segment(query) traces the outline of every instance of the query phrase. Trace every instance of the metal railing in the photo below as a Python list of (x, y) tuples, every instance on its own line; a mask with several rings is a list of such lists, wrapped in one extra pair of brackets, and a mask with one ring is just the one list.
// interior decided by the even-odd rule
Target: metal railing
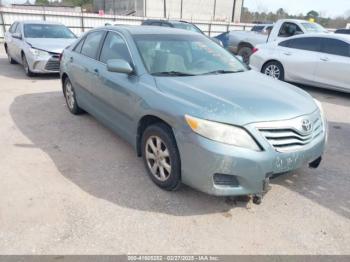
[[(94, 13), (74, 12), (48, 11), (44, 9), (42, 10), (32, 10), (12, 8), (4, 7), (0, 7), (0, 38), (3, 38), (5, 33), (14, 21), (25, 20), (41, 20), (57, 22), (61, 23), (65, 25), (78, 35), (95, 27), (103, 26), (107, 23), (114, 24), (139, 25), (146, 19), (150, 18), (155, 19), (157, 17), (139, 17), (131, 16), (109, 15), (104, 15), (102, 16)], [(240, 23), (238, 24), (226, 22), (210, 21), (192, 20), (191, 22), (198, 26), (201, 30), (210, 36), (214, 36), (227, 31), (236, 30), (250, 30), (253, 25)]]

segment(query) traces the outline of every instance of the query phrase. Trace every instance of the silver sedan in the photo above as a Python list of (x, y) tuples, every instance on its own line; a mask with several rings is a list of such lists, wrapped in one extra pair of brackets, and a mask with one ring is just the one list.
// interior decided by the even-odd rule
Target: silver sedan
[(274, 42), (267, 44), (259, 45), (250, 59), (250, 64), (251, 68), (274, 78), (291, 82), (315, 86), (347, 92), (350, 92), (350, 36), (337, 34), (312, 34), (308, 35), (297, 36), (278, 42)]
[(76, 36), (65, 26), (61, 24), (54, 23), (43, 21), (22, 21), (18, 22), (14, 22), (6, 33), (5, 36), (5, 49), (10, 63), (19, 63), (23, 65), (25, 72), (29, 77), (37, 73), (59, 73), (59, 57), (63, 50), (65, 48), (71, 44), (76, 40)]

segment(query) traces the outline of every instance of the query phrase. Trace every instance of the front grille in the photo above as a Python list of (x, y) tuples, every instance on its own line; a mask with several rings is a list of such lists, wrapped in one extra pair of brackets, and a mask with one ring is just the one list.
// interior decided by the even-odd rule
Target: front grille
[(58, 58), (53, 57), (49, 59), (45, 66), (45, 69), (49, 71), (57, 71), (55, 72), (59, 71), (60, 67), (60, 63), (58, 59)]
[[(321, 116), (318, 114), (316, 115), (312, 115), (308, 117), (302, 117), (297, 119), (286, 121), (287, 122), (274, 123), (273, 127), (258, 127), (258, 129), (265, 138), (274, 149), (279, 152), (287, 152), (294, 151), (298, 150), (307, 145), (322, 134), (324, 130)], [(302, 129), (302, 122), (305, 118), (309, 119), (312, 124), (311, 130), (307, 132)]]

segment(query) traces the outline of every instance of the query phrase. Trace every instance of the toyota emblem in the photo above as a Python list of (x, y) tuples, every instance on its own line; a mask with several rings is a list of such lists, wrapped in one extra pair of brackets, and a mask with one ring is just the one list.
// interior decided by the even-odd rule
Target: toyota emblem
[(309, 133), (312, 131), (312, 124), (310, 120), (306, 119), (305, 119), (303, 120), (302, 121), (302, 129), (304, 132)]

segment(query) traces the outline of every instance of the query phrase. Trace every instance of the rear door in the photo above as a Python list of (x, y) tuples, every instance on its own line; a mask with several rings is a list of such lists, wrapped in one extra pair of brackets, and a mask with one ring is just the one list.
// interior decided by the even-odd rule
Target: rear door
[(94, 109), (93, 103), (94, 98), (92, 95), (92, 90), (94, 89), (94, 85), (96, 85), (96, 72), (94, 72), (95, 64), (99, 63), (97, 57), (99, 53), (101, 43), (105, 35), (106, 31), (103, 30), (99, 31), (95, 31), (90, 33), (83, 39), (79, 42), (72, 52), (70, 52), (68, 57), (69, 61), (69, 72), (70, 79), (72, 83), (76, 90), (78, 98), (83, 100), (81, 101), (77, 101), (84, 104), (84, 108)]
[(350, 91), (350, 44), (341, 40), (336, 39), (332, 38), (322, 38), (322, 46), (321, 51), (318, 55), (318, 63), (315, 74), (315, 79), (318, 85), (322, 87), (339, 89), (346, 90)]
[(14, 44), (12, 34), (16, 32), (15, 31), (17, 27), (18, 23), (16, 22), (14, 23), (13, 23), (9, 29), (8, 33), (5, 34), (5, 40), (7, 44), (7, 50), (11, 57), (14, 58), (13, 50), (13, 46)]
[(285, 70), (285, 77), (287, 81), (290, 81), (305, 84), (314, 84), (314, 76), (316, 67), (318, 60), (318, 52), (320, 51), (321, 45), (320, 38), (316, 37), (301, 37), (284, 41), (279, 44), (279, 56)]

